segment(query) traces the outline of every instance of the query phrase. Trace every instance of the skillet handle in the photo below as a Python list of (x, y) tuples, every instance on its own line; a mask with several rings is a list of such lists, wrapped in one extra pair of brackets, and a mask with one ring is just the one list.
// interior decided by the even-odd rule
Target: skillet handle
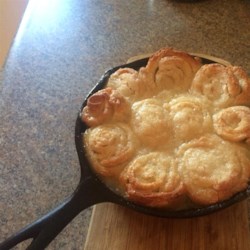
[(33, 240), (27, 249), (30, 250), (41, 250), (45, 249), (56, 236), (62, 231), (65, 226), (83, 210), (93, 205), (103, 201), (101, 197), (99, 198), (92, 194), (96, 191), (97, 186), (93, 178), (89, 177), (81, 181), (77, 188), (75, 192), (60, 205), (39, 219), (27, 226), (22, 229), (18, 232), (13, 235), (0, 244), (0, 250), (8, 250), (12, 248), (18, 244), (28, 239), (33, 238)]

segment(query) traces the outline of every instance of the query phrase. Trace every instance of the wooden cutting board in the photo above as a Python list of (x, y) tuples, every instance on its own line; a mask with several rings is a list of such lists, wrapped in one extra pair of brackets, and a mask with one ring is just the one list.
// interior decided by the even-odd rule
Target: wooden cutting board
[(207, 216), (189, 219), (166, 219), (145, 215), (117, 205), (108, 203), (96, 205), (93, 212), (87, 237), (84, 250), (177, 250), (250, 250), (250, 236), (248, 218), (247, 202), (245, 201), (231, 207)]
[[(142, 214), (117, 205), (108, 203), (100, 204), (95, 206), (92, 215), (84, 250), (178, 250), (250, 250), (250, 237), (247, 202), (243, 201), (228, 208), (210, 215), (191, 219), (173, 219), (159, 218)], [(222, 64), (229, 65), (230, 63), (221, 59), (205, 55), (192, 53), (195, 55), (204, 57), (218, 62)], [(133, 57), (129, 59), (129, 62), (150, 56), (150, 54)]]

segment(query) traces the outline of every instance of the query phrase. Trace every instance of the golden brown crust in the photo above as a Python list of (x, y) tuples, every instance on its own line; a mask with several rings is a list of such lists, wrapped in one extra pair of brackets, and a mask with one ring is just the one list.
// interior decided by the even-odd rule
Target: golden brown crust
[(105, 88), (95, 93), (87, 99), (87, 105), (83, 109), (81, 115), (82, 120), (90, 127), (99, 125), (107, 121), (111, 121), (111, 120), (120, 122), (127, 120), (130, 114), (130, 107), (125, 98), (116, 91), (111, 88)]
[(210, 102), (209, 104), (204, 98), (200, 98), (189, 95), (181, 95), (176, 98), (172, 99), (169, 104), (170, 113), (169, 114), (170, 118), (172, 121), (172, 125), (174, 132), (173, 136), (178, 140), (187, 141), (200, 136), (208, 131), (212, 130), (212, 120), (209, 112), (208, 111)]
[(224, 141), (215, 135), (208, 134), (207, 135), (184, 144), (180, 147), (178, 152), (179, 162), (178, 168), (183, 182), (188, 193), (192, 200), (203, 205), (209, 205), (228, 198), (247, 187), (247, 182), (249, 177), (250, 161), (244, 148), (241, 148), (239, 145)]
[(236, 105), (250, 105), (250, 80), (246, 72), (241, 67), (237, 66), (229, 66), (229, 68), (233, 73), (233, 74), (236, 79), (237, 84), (240, 88), (240, 92), (235, 96), (233, 104)]
[(245, 106), (234, 106), (222, 110), (217, 113), (213, 115), (214, 126), (216, 133), (225, 139), (230, 141), (237, 142), (250, 139), (250, 108), (249, 108)]
[(213, 64), (203, 65), (198, 71), (195, 76), (192, 82), (191, 89), (191, 93), (198, 93), (203, 95), (207, 97), (212, 102), (215, 107), (222, 108), (227, 107), (231, 105), (246, 105), (250, 103), (250, 84), (249, 79), (246, 73), (242, 68), (234, 66), (225, 66), (215, 63)]
[(132, 109), (131, 123), (133, 130), (143, 144), (144, 146), (153, 147), (161, 146), (166, 143), (171, 136), (172, 130), (171, 132), (170, 123), (168, 117), (167, 110), (163, 108), (161, 103), (156, 99), (150, 98), (137, 102), (133, 104)]
[(161, 91), (165, 89), (176, 89), (183, 92), (187, 90), (190, 86), (192, 80), (194, 76), (197, 71), (201, 66), (200, 60), (191, 56), (187, 53), (169, 48), (165, 48), (158, 51), (151, 56), (146, 66), (139, 70), (139, 77), (148, 87), (151, 91), (153, 93)]
[(116, 175), (120, 171), (122, 166), (130, 160), (131, 160), (137, 149), (137, 142), (135, 137), (130, 128), (126, 124), (118, 123), (113, 124), (106, 124), (98, 126), (93, 128), (87, 129), (84, 135), (84, 140), (85, 148), (88, 158), (91, 162), (92, 166), (96, 172), (104, 176), (109, 176)]
[(138, 76), (138, 71), (135, 70), (130, 68), (120, 68), (112, 74), (111, 75), (108, 81), (107, 86), (112, 88), (116, 90), (129, 101), (132, 102), (143, 99), (145, 97), (150, 96), (150, 93), (148, 92), (147, 85), (144, 84)]
[(141, 204), (149, 206), (158, 207), (167, 206), (172, 203), (182, 195), (184, 194), (184, 190), (182, 182), (178, 173), (175, 160), (171, 157), (164, 153), (155, 152), (144, 155), (138, 157), (125, 169), (125, 173), (123, 173), (123, 178), (124, 184), (126, 188), (126, 192), (129, 199)]

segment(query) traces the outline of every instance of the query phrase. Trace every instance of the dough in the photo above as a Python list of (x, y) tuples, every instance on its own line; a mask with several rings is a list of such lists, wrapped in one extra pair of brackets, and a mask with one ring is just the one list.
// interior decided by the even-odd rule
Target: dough
[(114, 121), (118, 122), (125, 121), (129, 118), (130, 114), (130, 106), (122, 95), (120, 95), (117, 91), (110, 88), (105, 88), (95, 93), (87, 99), (87, 105), (83, 109), (81, 115), (83, 121), (90, 127), (99, 125), (107, 121)]
[(215, 64), (210, 64), (204, 65), (199, 69), (194, 78), (192, 82), (191, 89), (191, 93), (198, 93), (206, 97), (212, 101), (213, 105), (217, 108), (223, 108), (232, 104), (236, 96), (240, 94), (241, 90), (240, 86), (237, 83), (237, 81), (230, 67), (226, 67), (222, 65), (214, 63)]
[(143, 155), (138, 157), (125, 169), (125, 173), (123, 173), (123, 180), (125, 184), (127, 190), (127, 194), (129, 199), (144, 205), (156, 207), (166, 206), (174, 202), (179, 197), (184, 194), (184, 190), (183, 185), (177, 170), (177, 166), (174, 158), (164, 153), (156, 152)]
[(134, 103), (132, 107), (132, 115), (131, 122), (133, 130), (145, 147), (153, 147), (162, 146), (162, 144), (166, 144), (172, 133), (168, 116), (167, 110), (163, 108), (161, 102), (156, 99), (150, 98), (152, 99), (147, 99)]
[(169, 89), (180, 92), (186, 92), (190, 86), (196, 72), (201, 66), (200, 60), (189, 55), (187, 53), (176, 50), (170, 48), (166, 48), (157, 52), (150, 58), (146, 67), (139, 70), (139, 78), (140, 78), (150, 87), (152, 92), (158, 92), (164, 90)]
[(174, 134), (175, 139), (182, 141), (187, 141), (200, 136), (205, 133), (212, 129), (212, 122), (210, 114), (208, 111), (209, 107), (209, 103), (208, 103), (202, 98), (197, 98), (193, 96), (189, 95), (182, 95), (176, 98), (169, 102), (170, 112), (170, 118), (172, 119), (172, 123)]
[(232, 141), (237, 142), (245, 140), (249, 142), (250, 138), (250, 108), (245, 106), (235, 106), (227, 108), (226, 108), (213, 115), (214, 126), (216, 133), (225, 139), (228, 140)]
[(148, 91), (147, 87), (141, 80), (138, 76), (138, 72), (136, 70), (129, 68), (120, 68), (110, 76), (109, 81), (108, 79), (107, 87), (110, 87), (116, 90), (129, 101), (132, 102), (143, 99), (145, 97), (150, 96), (150, 92), (149, 94)]
[(215, 135), (209, 134), (197, 139), (195, 139), (187, 143), (181, 145), (178, 152), (178, 156), (179, 162), (178, 167), (181, 178), (188, 193), (192, 200), (199, 204), (206, 205), (213, 204), (217, 202), (228, 198), (247, 187), (250, 170), (250, 162), (247, 151), (241, 146), (223, 140)]
[(97, 173), (106, 176), (110, 176), (115, 175), (120, 171), (124, 164), (131, 160), (135, 153), (137, 149), (137, 142), (135, 137), (130, 128), (126, 124), (118, 123), (113, 124), (105, 124), (95, 127), (87, 129), (84, 135), (84, 139), (85, 149), (92, 166)]

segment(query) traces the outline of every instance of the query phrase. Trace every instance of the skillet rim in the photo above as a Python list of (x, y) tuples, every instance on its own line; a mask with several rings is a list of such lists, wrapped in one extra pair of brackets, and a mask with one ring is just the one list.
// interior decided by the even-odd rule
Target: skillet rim
[[(106, 70), (99, 80), (87, 95), (82, 104), (77, 118), (75, 129), (75, 142), (81, 168), (81, 181), (89, 176), (94, 179), (95, 185), (103, 186), (103, 193), (97, 195), (98, 198), (101, 194), (105, 196), (107, 200), (100, 202), (110, 202), (118, 204), (129, 208), (142, 213), (158, 217), (171, 218), (189, 218), (203, 216), (208, 215), (213, 213), (224, 209), (244, 200), (250, 196), (250, 180), (247, 187), (247, 188), (237, 193), (228, 199), (222, 201), (208, 206), (184, 209), (185, 210), (171, 210), (164, 208), (158, 208), (141, 205), (127, 199), (123, 196), (117, 193), (105, 184), (98, 175), (92, 168), (87, 158), (84, 148), (83, 140), (82, 139), (82, 135), (88, 127), (83, 122), (80, 117), (82, 110), (87, 104), (87, 99), (94, 93), (104, 88), (111, 74), (120, 68), (128, 67), (137, 70), (141, 67), (145, 66), (149, 58), (148, 57), (134, 61), (119, 65)], [(203, 64), (218, 63), (218, 62), (205, 58), (199, 57)]]

